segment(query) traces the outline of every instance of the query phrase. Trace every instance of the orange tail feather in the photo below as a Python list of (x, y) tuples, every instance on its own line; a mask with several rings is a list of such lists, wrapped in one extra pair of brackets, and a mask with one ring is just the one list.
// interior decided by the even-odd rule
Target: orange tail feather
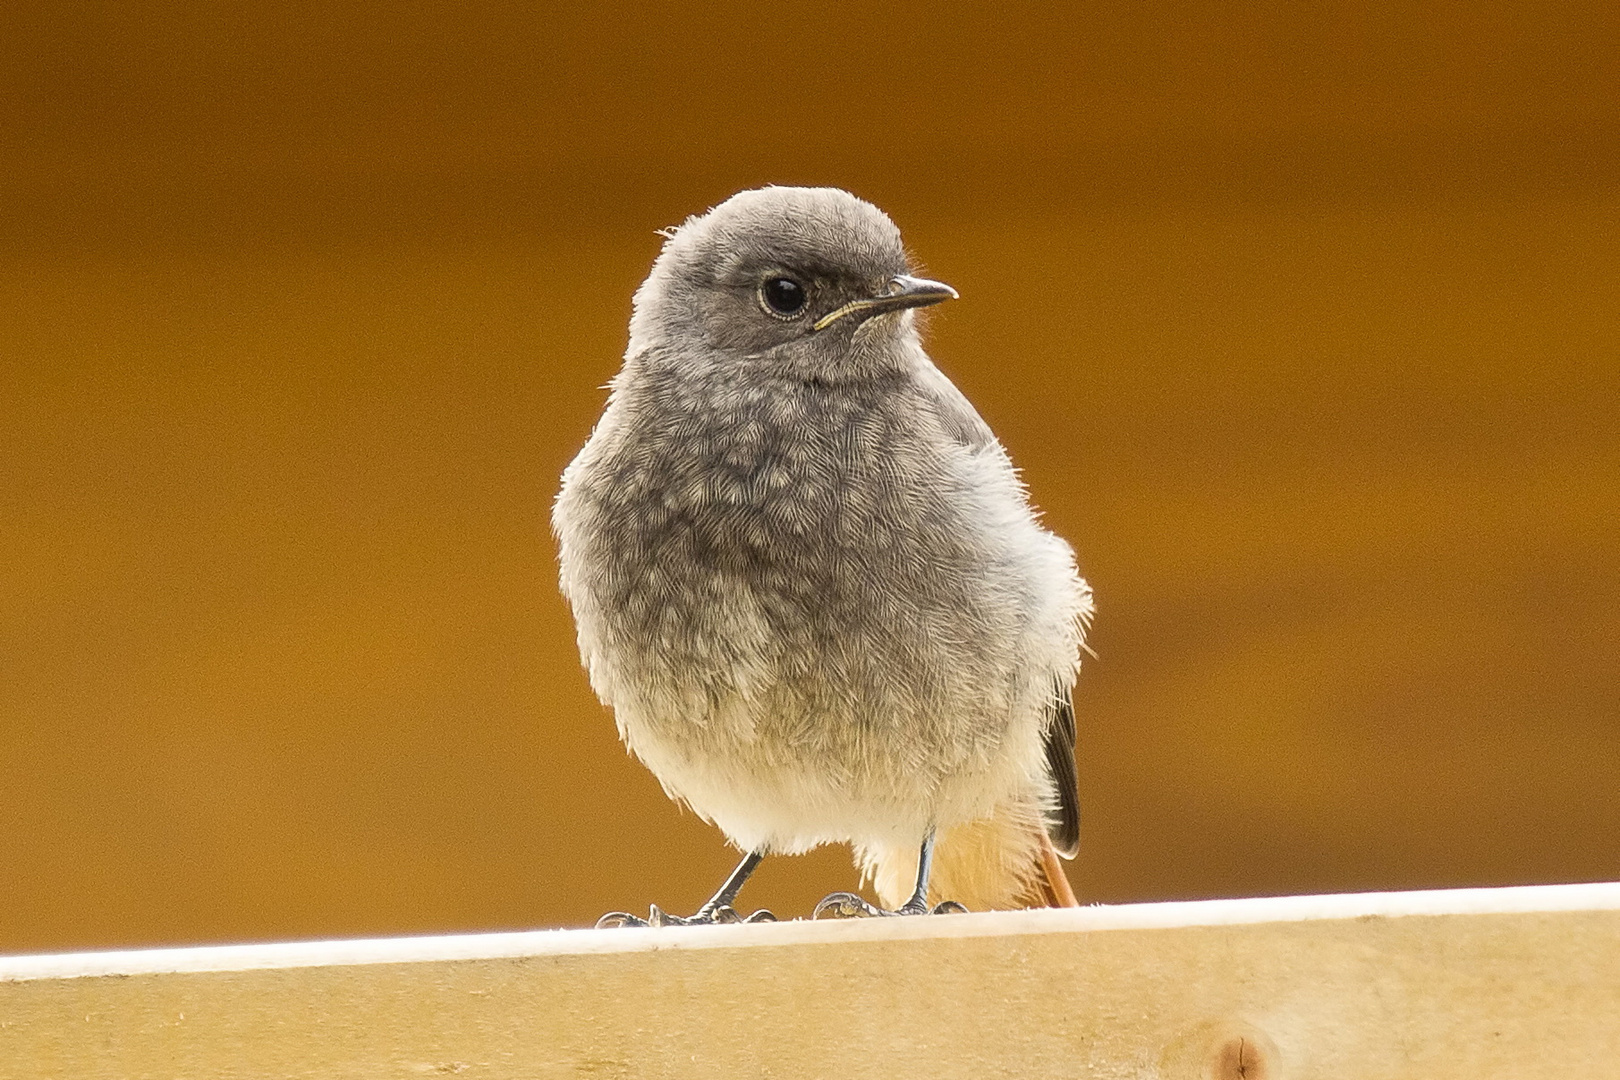
[(1056, 907), (1077, 907), (1081, 906), (1069, 882), (1061, 859), (1054, 847), (1044, 827), (1040, 832), (1040, 857), (1044, 880), (1044, 889), (1049, 906)]

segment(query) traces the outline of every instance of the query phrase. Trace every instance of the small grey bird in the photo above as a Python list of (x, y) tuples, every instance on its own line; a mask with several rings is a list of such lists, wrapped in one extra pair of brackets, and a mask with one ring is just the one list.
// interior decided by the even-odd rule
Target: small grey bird
[[(880, 209), (839, 189), (774, 187), (742, 192), (672, 231), (635, 299), (628, 348), (605, 410), (587, 444), (565, 472), (553, 515), (562, 579), (593, 689), (613, 709), (622, 739), (674, 797), (717, 826), (746, 856), (717, 894), (691, 919), (651, 912), (653, 923), (736, 921), (736, 892), (764, 856), (846, 841), (889, 911), (842, 892), (823, 900), (816, 914), (909, 914), (967, 905), (986, 908), (1075, 902), (1056, 855), (1075, 855), (1079, 829), (1071, 693), (1093, 601), (1066, 542), (1042, 528), (1013, 466), (986, 424), (922, 349), (913, 310), (956, 297), (951, 287), (913, 275), (897, 228)], [(603, 924), (646, 924), (618, 912)]]

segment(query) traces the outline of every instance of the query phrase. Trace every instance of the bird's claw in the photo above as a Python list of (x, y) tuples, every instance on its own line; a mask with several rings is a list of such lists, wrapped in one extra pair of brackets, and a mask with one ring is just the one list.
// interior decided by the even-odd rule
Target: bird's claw
[(968, 909), (954, 901), (942, 901), (931, 909), (923, 902), (909, 902), (896, 910), (888, 910), (876, 907), (858, 895), (847, 892), (832, 893), (817, 904), (812, 915), (812, 919), (831, 918), (851, 918), (888, 917), (927, 914), (944, 914), (965, 913)]
[(655, 905), (651, 905), (648, 918), (644, 919), (626, 912), (612, 912), (604, 915), (595, 924), (596, 928), (684, 926), (774, 922), (778, 921), (773, 913), (765, 909), (758, 910), (745, 917), (728, 905), (720, 905), (711, 909), (706, 907), (691, 917), (684, 917), (668, 914)]
[(594, 925), (596, 929), (627, 927), (644, 927), (649, 925), (648, 921), (632, 914), (627, 912), (610, 912), (600, 917)]
[(812, 914), (812, 919), (820, 919), (824, 917), (837, 918), (876, 917), (886, 913), (854, 893), (838, 892), (827, 896), (817, 904)]

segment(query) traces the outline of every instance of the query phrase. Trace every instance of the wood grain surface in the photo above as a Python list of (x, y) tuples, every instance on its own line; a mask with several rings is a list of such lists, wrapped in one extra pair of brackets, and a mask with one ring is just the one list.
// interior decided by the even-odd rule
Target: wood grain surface
[(640, 931), (581, 931), (0, 960), (0, 1076), (7, 1080), (253, 1077), (312, 1077), (364, 1080), (460, 1074), (476, 1078), (605, 1077), (1102, 1077), (1174, 1080), (1447, 1080), (1489, 1077), (1620, 1077), (1620, 885), (1231, 901), (873, 921)]

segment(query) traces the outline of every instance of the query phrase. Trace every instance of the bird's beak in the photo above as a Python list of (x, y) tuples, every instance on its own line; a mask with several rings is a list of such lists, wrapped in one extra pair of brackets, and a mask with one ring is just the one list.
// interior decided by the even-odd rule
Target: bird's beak
[(848, 315), (857, 315), (862, 319), (886, 312), (909, 308), (928, 306), (959, 297), (955, 289), (941, 282), (900, 274), (891, 280), (889, 290), (878, 296), (851, 301), (828, 313), (813, 324), (813, 331), (820, 331)]

